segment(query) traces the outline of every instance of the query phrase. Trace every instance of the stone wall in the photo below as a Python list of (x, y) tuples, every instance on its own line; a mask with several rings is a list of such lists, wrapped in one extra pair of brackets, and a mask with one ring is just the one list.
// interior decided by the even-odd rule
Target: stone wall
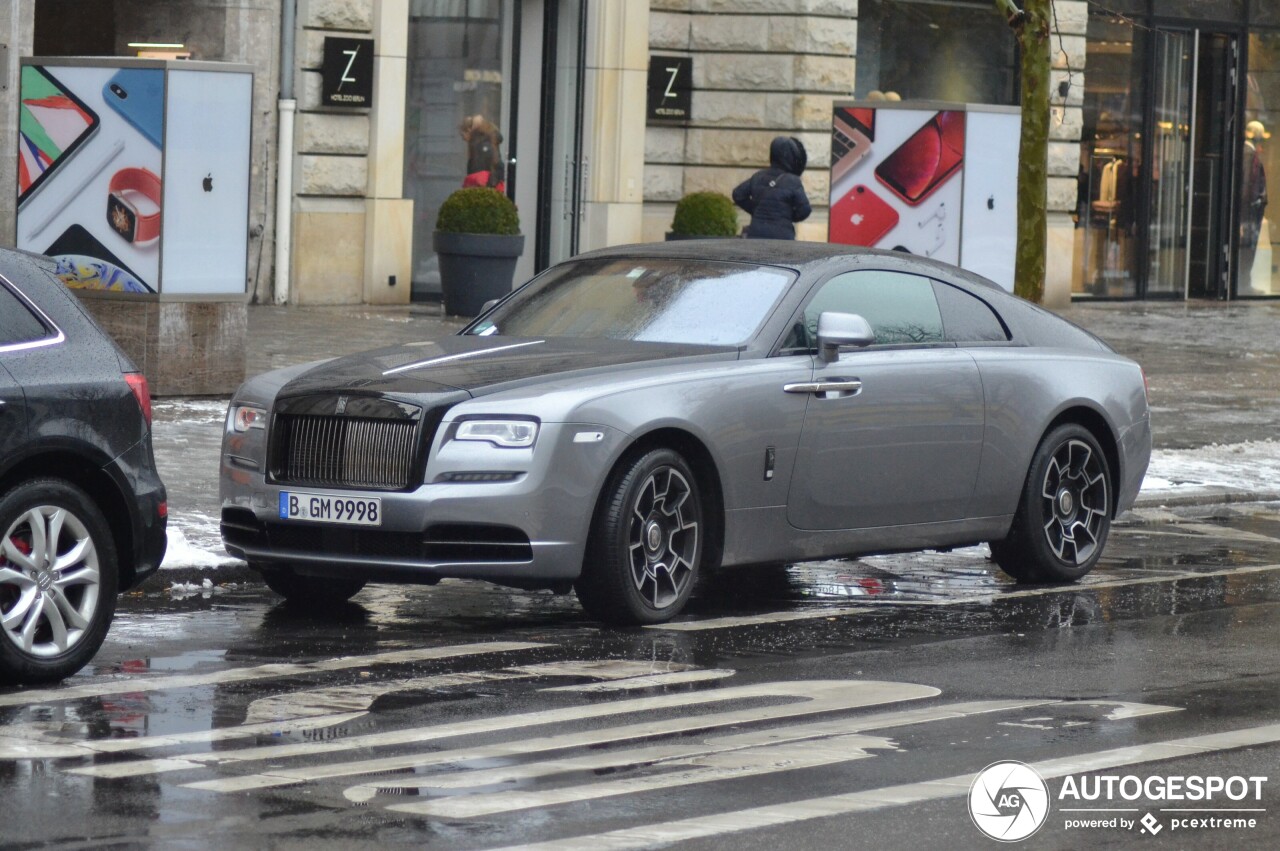
[[(404, 115), (408, 0), (299, 0), (294, 92), (298, 102), (295, 131), (292, 269), (289, 301), (302, 304), (407, 303), (410, 295), (412, 201), (402, 200)], [(375, 39), (374, 105), (371, 110), (334, 109), (321, 105), (321, 74), (324, 40), (329, 36)]]
[(670, 223), (674, 204), (686, 193), (709, 190), (726, 194), (758, 168), (768, 165), (769, 142), (777, 135), (795, 136), (805, 144), (811, 166), (802, 178), (816, 213), (797, 229), (800, 239), (825, 240), (828, 193), (828, 169), (832, 101), (852, 95), (856, 66), (857, 0), (650, 0), (649, 53), (694, 57), (691, 120), (684, 126), (649, 125), (645, 135), (645, 239), (661, 240)]
[[(1080, 261), (1076, 254), (1075, 224), (1072, 215), (1076, 211), (1078, 178), (1080, 166), (1088, 9), (1087, 0), (1055, 0), (1058, 29), (1052, 34), (1052, 55), (1050, 138), (1048, 156), (1048, 200), (1047, 269), (1043, 304), (1052, 307), (1066, 306), (1070, 302), (1072, 273)], [(1059, 91), (1062, 83), (1068, 84), (1065, 96)]]
[(153, 396), (226, 396), (233, 392), (245, 378), (245, 342), (247, 335), (247, 305), (241, 301), (200, 302), (186, 301), (165, 302), (77, 293), (86, 308), (144, 373)]

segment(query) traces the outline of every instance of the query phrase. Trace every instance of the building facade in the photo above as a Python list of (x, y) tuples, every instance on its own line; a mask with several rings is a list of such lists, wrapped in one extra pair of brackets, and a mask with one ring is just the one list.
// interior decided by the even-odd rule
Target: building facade
[[(799, 229), (799, 239), (826, 239), (832, 103), (872, 97), (1017, 106), (1019, 91), (1015, 40), (989, 0), (263, 0), (253, 4), (207, 0), (4, 0), (0, 16), (10, 92), (18, 55), (135, 55), (159, 43), (189, 58), (247, 63), (255, 68), (251, 204), (246, 290), (252, 300), (307, 304), (403, 303), (437, 296), (438, 278), (431, 237), (438, 205), (468, 174), (462, 122), (481, 115), (501, 137), (502, 187), (518, 204), (526, 243), (516, 280), (580, 251), (611, 244), (662, 239), (680, 196), (703, 189), (727, 192), (766, 161), (772, 136), (793, 135), (806, 144), (810, 166), (803, 179), (815, 212)], [(1055, 0), (1049, 165), (1049, 273), (1045, 300), (1264, 297), (1280, 294), (1280, 258), (1273, 253), (1270, 198), (1280, 205), (1280, 139), (1269, 139), (1280, 119), (1280, 5), (1270, 0)], [(322, 70), (327, 39), (361, 39), (374, 51), (370, 105), (325, 105)], [(649, 67), (653, 58), (685, 62), (688, 111), (677, 119), (648, 115)], [(0, 111), (0, 144), (16, 150), (16, 99), (9, 94)], [(13, 192), (0, 193), (0, 235), (13, 240)], [(0, 182), (13, 186), (13, 159), (0, 156)]]

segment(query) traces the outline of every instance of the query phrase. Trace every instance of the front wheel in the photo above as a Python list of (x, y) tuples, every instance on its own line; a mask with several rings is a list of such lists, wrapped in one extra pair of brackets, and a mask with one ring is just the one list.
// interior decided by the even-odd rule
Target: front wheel
[(366, 586), (363, 580), (306, 576), (279, 569), (258, 568), (268, 588), (285, 599), (289, 604), (323, 607), (331, 607), (347, 601)]
[(82, 489), (65, 480), (48, 478), (22, 483), (0, 496), (0, 634), (0, 683), (40, 683), (58, 681), (76, 673), (90, 661), (104, 641), (114, 614), (118, 584), (117, 557), (114, 540), (101, 510)]
[(630, 625), (668, 621), (683, 608), (691, 594), (701, 566), (705, 544), (702, 499), (697, 479), (687, 461), (673, 449), (654, 449), (621, 464), (609, 478), (588, 541), (586, 561), (575, 589), (583, 607), (592, 615), (606, 622)]
[(1063, 424), (1045, 436), (1034, 455), (1009, 536), (1005, 541), (991, 543), (993, 558), (1005, 572), (1021, 582), (1036, 583), (1071, 582), (1084, 577), (1099, 560), (1109, 532), (1112, 504), (1109, 464), (1092, 432), (1077, 424)]

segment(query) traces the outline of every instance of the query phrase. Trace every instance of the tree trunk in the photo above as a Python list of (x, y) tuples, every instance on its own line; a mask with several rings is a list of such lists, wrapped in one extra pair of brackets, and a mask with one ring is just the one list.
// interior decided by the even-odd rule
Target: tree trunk
[(1025, 0), (1021, 11), (1009, 0), (995, 0), (998, 11), (1005, 15), (1019, 43), (1021, 55), (1021, 128), (1018, 183), (1018, 222), (1014, 293), (1038, 304), (1043, 298), (1046, 268), (1047, 214), (1047, 152), (1049, 125), (1051, 0)]

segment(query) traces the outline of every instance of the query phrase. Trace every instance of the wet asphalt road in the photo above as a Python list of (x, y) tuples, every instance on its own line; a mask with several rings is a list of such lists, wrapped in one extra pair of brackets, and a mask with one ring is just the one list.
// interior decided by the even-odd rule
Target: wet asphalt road
[[(408, 846), (463, 850), (537, 844), (547, 848), (993, 848), (971, 821), (966, 804), (970, 778), (987, 764), (1010, 759), (1033, 764), (1047, 775), (1051, 814), (1026, 847), (1280, 847), (1280, 505), (1248, 505), (1136, 511), (1115, 530), (1103, 564), (1078, 587), (1025, 589), (1014, 586), (985, 559), (985, 549), (802, 564), (709, 578), (680, 622), (662, 628), (607, 630), (585, 618), (573, 598), (448, 581), (435, 588), (369, 588), (336, 612), (298, 612), (276, 603), (258, 583), (224, 586), (183, 597), (157, 587), (125, 598), (107, 643), (91, 668), (54, 689), (0, 691), (0, 792), (6, 811), (0, 838), (3, 847), (344, 848)], [(1122, 828), (1066, 829), (1060, 785), (1092, 767), (1091, 775), (1267, 775), (1260, 800), (1075, 802), (1075, 806), (1122, 808), (1106, 818), (1158, 818), (1159, 836)], [(1174, 830), (1170, 819), (1194, 817), (1162, 810), (1205, 806), (1267, 810), (1227, 816), (1257, 819), (1252, 830)]]

